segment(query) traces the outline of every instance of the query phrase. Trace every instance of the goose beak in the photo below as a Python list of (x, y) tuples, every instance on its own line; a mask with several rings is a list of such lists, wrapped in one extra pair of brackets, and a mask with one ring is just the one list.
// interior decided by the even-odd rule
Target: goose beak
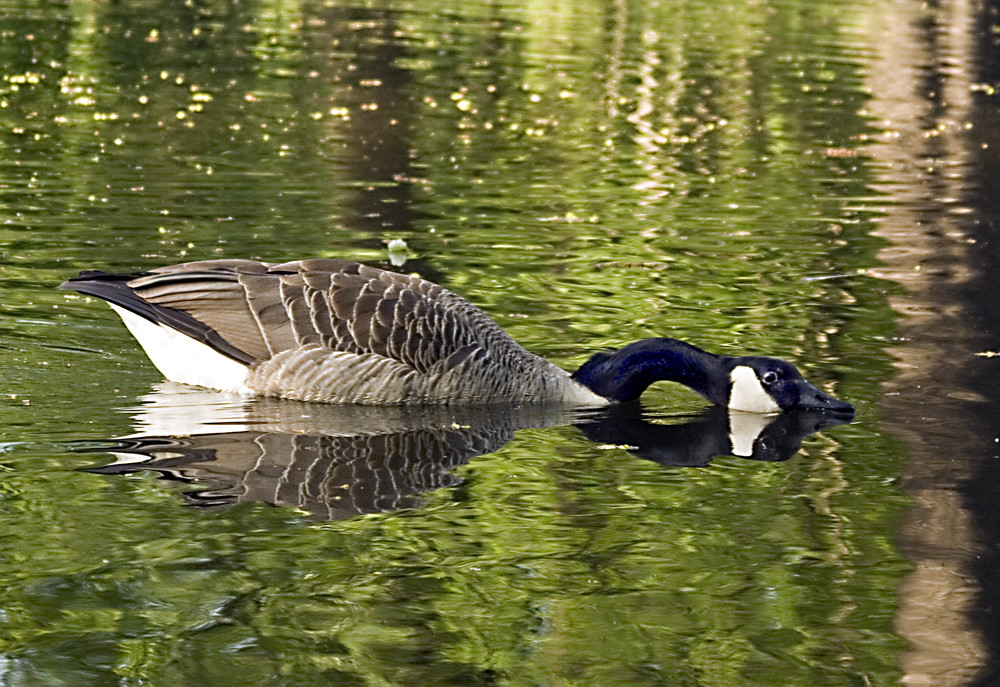
[(841, 401), (823, 392), (802, 379), (796, 384), (798, 392), (798, 402), (791, 408), (799, 410), (815, 410), (826, 411), (841, 415), (855, 415), (855, 409), (851, 404)]

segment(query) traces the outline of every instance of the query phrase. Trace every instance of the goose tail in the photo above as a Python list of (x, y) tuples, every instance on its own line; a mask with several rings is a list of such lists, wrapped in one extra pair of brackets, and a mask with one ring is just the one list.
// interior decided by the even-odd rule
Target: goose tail
[(253, 357), (225, 340), (218, 332), (185, 312), (145, 301), (130, 285), (131, 281), (144, 275), (122, 275), (93, 270), (83, 272), (60, 285), (60, 289), (69, 290), (105, 300), (118, 315), (157, 368), (170, 380), (243, 394), (252, 394), (246, 383)]

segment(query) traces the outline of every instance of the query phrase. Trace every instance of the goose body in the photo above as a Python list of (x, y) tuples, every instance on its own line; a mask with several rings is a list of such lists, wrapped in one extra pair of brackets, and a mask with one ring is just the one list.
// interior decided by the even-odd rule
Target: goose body
[(572, 375), (522, 348), (482, 311), (460, 296), (425, 280), (343, 260), (315, 259), (274, 264), (245, 260), (212, 260), (179, 264), (129, 276), (87, 270), (60, 287), (107, 300), (167, 379), (238, 393), (319, 402), (381, 405), (411, 404), (555, 403), (593, 406), (636, 399), (653, 382), (664, 379), (685, 384), (715, 403), (739, 410), (768, 413), (791, 408), (821, 408), (853, 413), (853, 408), (808, 385), (792, 364), (774, 358), (717, 356), (672, 338), (645, 339), (612, 352), (597, 353)]

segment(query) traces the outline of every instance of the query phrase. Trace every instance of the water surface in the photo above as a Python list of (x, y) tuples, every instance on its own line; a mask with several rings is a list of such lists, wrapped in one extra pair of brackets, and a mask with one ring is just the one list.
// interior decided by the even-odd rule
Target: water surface
[[(799, 685), (990, 684), (998, 643), (989, 562), (997, 531), (990, 508), (996, 431), (989, 408), (997, 343), (992, 311), (995, 33), (970, 3), (757, 2), (472, 3), (447, 2), (24, 3), (0, 0), (0, 364), (4, 410), (0, 424), (0, 680), (9, 685), (506, 684)], [(733, 449), (733, 421), (684, 389), (657, 384), (631, 416), (601, 417), (507, 409), (479, 417), (458, 412), (344, 411), (234, 399), (166, 386), (107, 307), (53, 288), (81, 268), (134, 271), (190, 259), (340, 257), (388, 267), (393, 238), (408, 244), (403, 266), (478, 303), (524, 346), (572, 370), (596, 350), (648, 336), (673, 336), (724, 354), (760, 353), (792, 359), (811, 381), (860, 408), (852, 425), (744, 427), (776, 451)], [(143, 454), (160, 462), (133, 470)]]

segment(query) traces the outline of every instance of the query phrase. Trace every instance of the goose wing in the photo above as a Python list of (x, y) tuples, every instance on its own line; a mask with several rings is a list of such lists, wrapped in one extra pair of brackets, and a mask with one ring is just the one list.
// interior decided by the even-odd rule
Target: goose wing
[(162, 267), (140, 275), (125, 276), (87, 271), (62, 286), (108, 300), (155, 323), (170, 326), (233, 359), (251, 366), (271, 359), (280, 353), (308, 347), (359, 355), (373, 355), (392, 360), (418, 372), (445, 371), (492, 348), (516, 345), (492, 320), (466, 300), (426, 280), (341, 260), (314, 259), (275, 264), (244, 260), (209, 260)]

